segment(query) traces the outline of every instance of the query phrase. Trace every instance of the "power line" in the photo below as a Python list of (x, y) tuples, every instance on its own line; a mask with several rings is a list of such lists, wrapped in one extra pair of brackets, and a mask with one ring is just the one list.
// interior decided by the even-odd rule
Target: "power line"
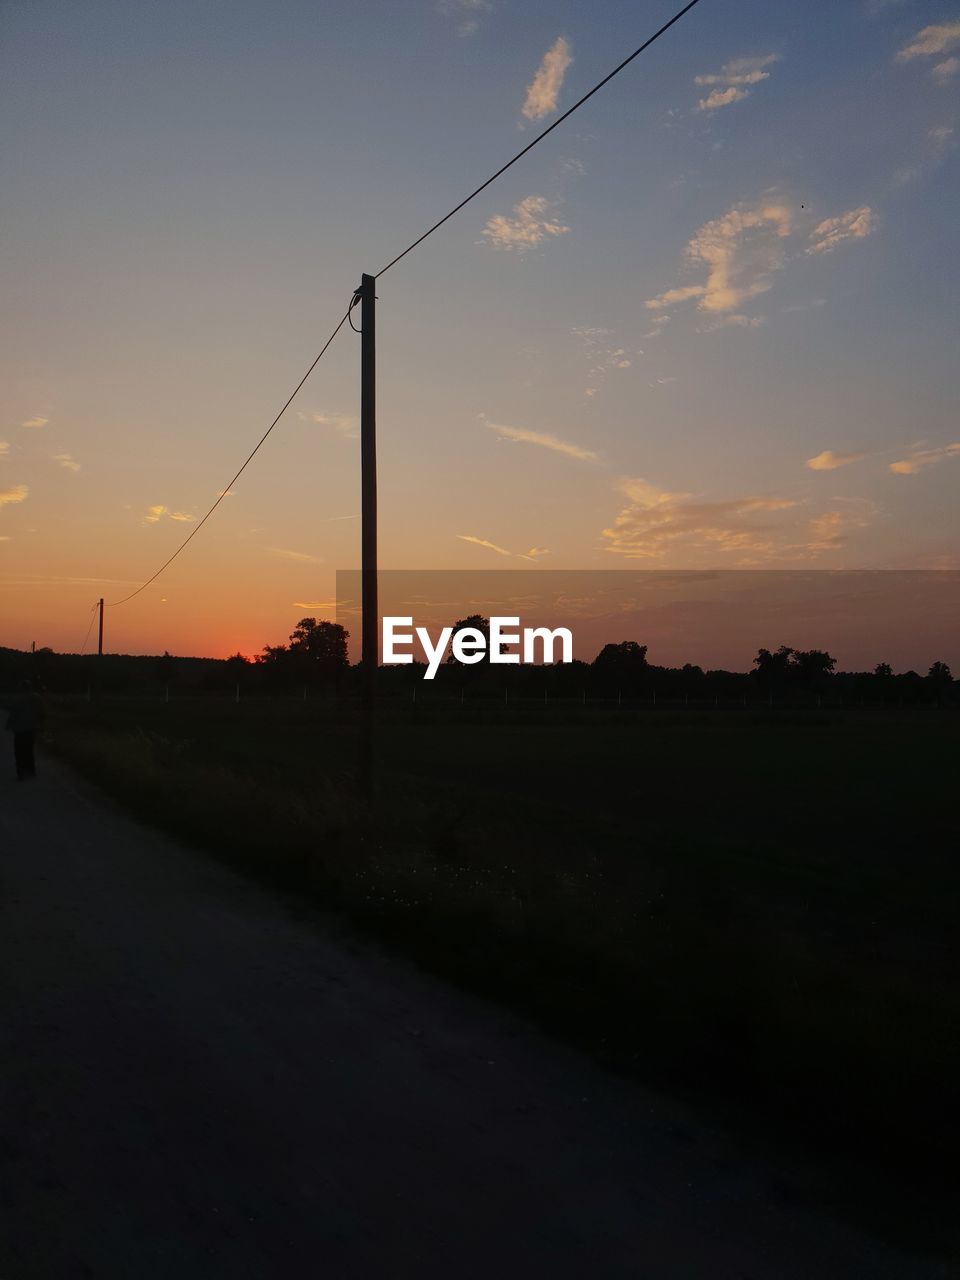
[(92, 606), (90, 620), (84, 640), (80, 650), (80, 656), (83, 656), (92, 628), (94, 622), (95, 614), (99, 606), (99, 601)]
[(183, 542), (152, 576), (133, 592), (118, 601), (108, 602), (107, 607), (117, 607), (134, 598), (161, 575), (164, 571), (181, 553), (200, 530), (230, 491), (233, 485), (237, 481), (279, 422), (283, 415), (337, 335), (349, 316), (349, 307), (281, 409), (236, 473), (221, 492), (217, 499)]
[(379, 278), (411, 252), (490, 185), (568, 118), (602, 88), (647, 49), (697, 4), (699, 0), (690, 1), (665, 24), (551, 124), (484, 182), (406, 248), (377, 273), (375, 278)]
[[(552, 123), (492, 175), (376, 273), (375, 279), (384, 274), (410, 253), (537, 145), (647, 49), (693, 8), (700, 0), (690, 0), (685, 6)], [(359, 297), (357, 292), (330, 336), (275, 418), (237, 472), (202, 518), (180, 545), (152, 576), (133, 592), (118, 601), (108, 602), (107, 607), (117, 607), (131, 600), (157, 579), (182, 552), (214, 512), (269, 436), (332, 342), (347, 321), (357, 333), (350, 314)]]

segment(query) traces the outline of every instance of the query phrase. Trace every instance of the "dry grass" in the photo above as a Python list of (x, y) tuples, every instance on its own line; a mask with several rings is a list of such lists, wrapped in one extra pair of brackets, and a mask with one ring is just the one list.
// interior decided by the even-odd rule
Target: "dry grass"
[[(127, 704), (62, 714), (52, 736), (56, 749), (135, 812), (273, 884), (331, 908), (445, 975), (525, 1009), (555, 1030), (657, 1080), (822, 1142), (932, 1167), (950, 1155), (955, 1134), (960, 1000), (945, 967), (953, 945), (958, 879), (950, 836), (957, 824), (949, 798), (956, 730), (953, 720), (684, 723), (525, 724), (514, 719), (422, 723), (402, 717), (384, 727), (383, 753), (398, 762), (382, 772), (377, 805), (369, 809), (344, 766), (354, 750), (350, 721), (325, 712), (307, 715), (285, 704), (236, 709)], [(893, 780), (884, 774), (894, 756), (900, 762)]]

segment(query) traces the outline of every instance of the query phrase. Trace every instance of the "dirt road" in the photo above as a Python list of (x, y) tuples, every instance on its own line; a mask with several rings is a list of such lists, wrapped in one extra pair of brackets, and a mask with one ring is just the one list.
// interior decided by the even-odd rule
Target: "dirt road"
[(344, 942), (206, 858), (136, 824), (48, 761), (36, 783), (0, 782), (0, 1278), (125, 1280), (302, 1277), (649, 1277), (653, 1280), (827, 1280), (834, 1277), (946, 1278), (947, 1267), (902, 1253), (808, 1205), (799, 1175), (747, 1154), (673, 1104), (617, 1079), (500, 1015), (359, 944)]

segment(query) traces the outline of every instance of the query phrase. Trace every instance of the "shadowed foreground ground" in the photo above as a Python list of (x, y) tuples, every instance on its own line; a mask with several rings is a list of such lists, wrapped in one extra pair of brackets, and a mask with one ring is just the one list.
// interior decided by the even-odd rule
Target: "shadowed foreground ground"
[(304, 1276), (353, 1277), (529, 1275), (780, 1280), (839, 1277), (946, 1278), (949, 1269), (875, 1240), (813, 1208), (809, 1174), (769, 1164), (682, 1110), (525, 1031), (521, 1025), (359, 945), (342, 941), (209, 860), (131, 822), (47, 760), (35, 785), (0, 781), (0, 1277), (154, 1278)]

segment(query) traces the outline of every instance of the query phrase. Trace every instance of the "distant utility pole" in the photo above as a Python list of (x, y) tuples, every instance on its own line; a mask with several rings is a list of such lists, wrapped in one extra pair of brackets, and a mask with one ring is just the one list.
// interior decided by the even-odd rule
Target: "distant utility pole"
[(361, 732), (360, 775), (365, 789), (372, 795), (374, 783), (374, 744), (376, 683), (378, 651), (377, 474), (376, 445), (376, 379), (375, 276), (363, 274), (358, 292), (361, 309), (361, 605), (363, 708)]
[(104, 618), (104, 598), (100, 598), (98, 603), (99, 611), (98, 653), (98, 657), (102, 657), (103, 653), (103, 640)]

